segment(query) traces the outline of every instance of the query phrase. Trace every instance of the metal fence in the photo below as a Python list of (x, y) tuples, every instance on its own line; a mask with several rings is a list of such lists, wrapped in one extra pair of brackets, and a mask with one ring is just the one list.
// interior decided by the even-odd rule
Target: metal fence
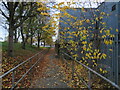
[[(116, 83), (118, 86), (120, 83), (120, 42), (118, 33), (114, 35), (116, 36), (111, 38), (109, 37), (108, 39), (106, 36), (105, 40), (111, 40), (114, 42), (110, 45), (106, 45), (104, 42), (104, 39), (101, 39), (100, 43), (98, 44), (100, 44), (98, 49), (99, 49), (101, 53), (105, 53), (107, 55), (106, 59), (97, 59), (97, 65), (94, 69), (94, 67), (90, 67), (89, 65), (89, 67), (101, 74), (105, 77), (111, 81)], [(86, 53), (82, 54), (80, 53), (82, 49), (81, 50), (82, 45), (78, 45), (77, 51), (71, 51), (77, 53), (78, 56), (77, 60), (81, 60), (81, 56), (82, 58), (85, 54)], [(67, 51), (68, 49), (69, 51), (69, 47), (61, 49), (62, 52), (63, 50), (65, 54), (66, 53), (71, 56)], [(105, 75), (104, 73), (102, 74), (99, 70), (101, 67), (102, 69), (107, 71), (107, 72)], [(93, 39), (92, 41), (90, 40), (89, 39), (88, 43), (90, 42), (94, 42), (95, 46), (96, 45), (96, 41), (95, 43)], [(67, 56), (65, 56), (65, 59), (71, 59)], [(77, 37), (78, 41), (77, 40), (75, 41), (80, 42), (78, 38)], [(90, 62), (92, 61), (88, 59), (88, 62)], [(95, 48), (97, 47), (93, 47), (93, 49)], [(57, 47), (59, 50), (60, 50), (59, 48)], [(112, 51), (109, 50), (111, 49)]]
[[(117, 85), (119, 80), (120, 80), (119, 75), (120, 71), (119, 73), (119, 65), (120, 67), (119, 62), (120, 62), (119, 59), (118, 55), (119, 56), (118, 50), (119, 52), (119, 48), (118, 45), (119, 47), (118, 38), (118, 34), (115, 34), (115, 37), (111, 38), (106, 38), (106, 40), (112, 40), (113, 42), (113, 44), (109, 45), (104, 44), (102, 40), (102, 42), (99, 49), (101, 50), (101, 52), (106, 54), (107, 55), (106, 59), (100, 60), (98, 60), (98, 68), (102, 68), (108, 71), (108, 73), (104, 75), (106, 77), (110, 80), (116, 83)], [(112, 51), (110, 51), (111, 48)]]
[[(79, 80), (83, 80), (82, 81), (89, 90), (93, 89), (91, 88), (93, 87), (91, 87), (93, 83), (92, 82), (95, 78), (95, 77), (96, 75), (98, 79), (99, 78), (103, 80), (105, 81), (103, 82), (106, 82), (113, 86), (113, 88), (115, 88), (119, 90), (120, 90), (120, 87), (114, 82), (113, 82), (100, 74), (94, 70), (87, 66), (83, 64), (77, 60), (76, 60), (71, 56), (66, 53), (62, 52), (61, 53), (62, 57), (64, 61), (68, 64), (67, 60), (64, 58), (64, 54), (65, 55), (69, 57), (74, 61), (79, 64), (83, 66), (86, 71), (87, 69), (87, 75), (88, 73), (87, 77), (88, 75), (88, 82), (85, 81), (84, 77), (79, 76), (81, 75), (76, 75), (81, 79)], [(73, 74), (76, 73), (76, 70), (74, 69), (72, 70)], [(72, 66), (69, 67), (72, 67), (74, 68), (74, 63)], [(94, 78), (92, 78), (93, 76)], [(84, 71), (84, 73), (85, 73), (85, 72)], [(83, 74), (83, 73), (82, 72), (82, 74)], [(74, 76), (73, 75), (73, 77), (74, 77)], [(102, 84), (103, 84), (103, 83), (102, 82)]]
[[(12, 81), (12, 85), (11, 90), (13, 90), (18, 84), (19, 83), (23, 80), (23, 77), (24, 79), (26, 75), (34, 68), (43, 57), (47, 52), (47, 50), (42, 50), (42, 51), (29, 58), (23, 62), (19, 64), (5, 73), (4, 74), (0, 76), (0, 78), (6, 78), (4, 77), (10, 74), (12, 71), (12, 77), (11, 75)], [(22, 66), (23, 68), (24, 66), (23, 70), (27, 70), (26, 71), (24, 74), (20, 73), (21, 77), (19, 79), (18, 78), (16, 82), (15, 77), (15, 73), (16, 73), (18, 68)], [(26, 63), (31, 65), (29, 66), (31, 67), (27, 68), (24, 67)], [(32, 62), (33, 58), (36, 58), (36, 60), (33, 64)], [(30, 76), (32, 74), (31, 72)], [(32, 78), (32, 77), (31, 76), (31, 78)]]

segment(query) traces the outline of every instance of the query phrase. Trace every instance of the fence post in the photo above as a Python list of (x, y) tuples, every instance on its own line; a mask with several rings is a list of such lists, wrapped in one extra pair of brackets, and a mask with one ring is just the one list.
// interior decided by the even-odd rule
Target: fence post
[(118, 33), (116, 36), (117, 41), (116, 39), (116, 57), (115, 68), (116, 72), (115, 70), (115, 82), (118, 86), (118, 67), (119, 69), (118, 64), (118, 48), (119, 50), (118, 45)]
[[(72, 81), (74, 81), (74, 65), (74, 60), (72, 60)], [(75, 82), (74, 82), (74, 86), (75, 86)]]
[(39, 54), (37, 54), (37, 61), (39, 58)]
[(14, 88), (15, 84), (15, 71), (13, 69), (12, 74), (12, 90)]
[(88, 82), (89, 90), (91, 90), (91, 83), (92, 85), (91, 78), (91, 71), (89, 69), (88, 74), (88, 79), (89, 81)]
[[(32, 74), (33, 74), (32, 70), (30, 70), (30, 78), (28, 79), (30, 79), (30, 83), (32, 83), (32, 79), (31, 78), (32, 78)], [(30, 64), (30, 69), (32, 65), (32, 62)], [(38, 58), (38, 54), (37, 57), (35, 58)], [(33, 61), (31, 59), (29, 60)]]
[(72, 62), (72, 80), (74, 80), (74, 59)]

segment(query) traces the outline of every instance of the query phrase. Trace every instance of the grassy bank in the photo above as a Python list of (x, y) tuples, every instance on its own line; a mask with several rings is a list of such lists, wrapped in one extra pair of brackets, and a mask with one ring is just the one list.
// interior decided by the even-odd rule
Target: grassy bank
[[(27, 54), (34, 54), (40, 51), (41, 49), (42, 48), (37, 48), (37, 47), (26, 44), (26, 49), (22, 49), (22, 44), (20, 43), (14, 43), (14, 54), (15, 58), (17, 56), (30, 56)], [(7, 52), (8, 46), (8, 42), (2, 42), (2, 51), (3, 53)]]

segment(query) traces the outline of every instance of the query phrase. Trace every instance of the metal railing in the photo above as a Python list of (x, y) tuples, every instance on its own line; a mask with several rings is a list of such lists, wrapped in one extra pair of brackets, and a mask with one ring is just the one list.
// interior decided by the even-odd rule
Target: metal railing
[[(100, 74), (89, 67), (80, 62), (81, 61), (76, 60), (71, 56), (66, 53), (62, 52), (61, 53), (62, 55), (66, 55), (76, 62), (81, 65), (88, 70), (88, 75), (89, 73), (88, 77), (89, 75), (89, 83), (88, 83), (79, 76), (77, 76), (81, 79), (79, 80), (83, 80), (82, 81), (85, 85), (85, 87), (86, 85), (88, 89), (91, 90), (92, 89), (91, 86), (91, 72), (96, 75), (100, 77), (102, 79), (106, 81), (112, 85), (114, 87), (119, 90), (120, 90), (120, 87), (116, 84), (110, 80)], [(65, 63), (68, 63), (66, 59), (65, 60), (64, 56), (61, 57), (67, 62)]]
[[(18, 84), (30, 71), (43, 57), (47, 52), (49, 50), (45, 51), (47, 50), (43, 50), (38, 53), (29, 58), (16, 66), (8, 71), (2, 75), (1, 74), (0, 78), (2, 78), (11, 73), (12, 71), (12, 86), (10, 90), (13, 90)], [(38, 57), (37, 61), (25, 72), (19, 80), (15, 83), (15, 70), (22, 65), (26, 63), (31, 61), (33, 57), (34, 58), (35, 57)], [(40, 54), (40, 58), (39, 56)], [(42, 54), (42, 55), (41, 56), (41, 54)]]

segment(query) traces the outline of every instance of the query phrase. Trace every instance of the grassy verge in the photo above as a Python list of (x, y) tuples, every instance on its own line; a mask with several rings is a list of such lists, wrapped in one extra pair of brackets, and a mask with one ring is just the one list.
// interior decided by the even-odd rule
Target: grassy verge
[[(38, 48), (34, 46), (26, 45), (26, 49), (22, 49), (21, 47), (22, 47), (21, 43), (14, 43), (14, 54), (15, 58), (17, 56), (28, 56), (28, 54), (34, 54), (40, 51), (41, 49), (42, 48)], [(7, 52), (8, 46), (8, 42), (2, 42), (2, 50), (3, 54), (5, 52)]]

